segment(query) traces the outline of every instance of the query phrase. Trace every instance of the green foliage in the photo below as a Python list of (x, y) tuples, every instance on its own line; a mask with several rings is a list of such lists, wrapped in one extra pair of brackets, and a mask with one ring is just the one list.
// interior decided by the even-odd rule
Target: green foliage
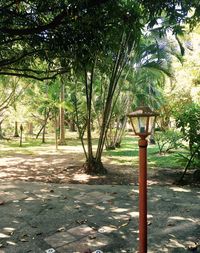
[(158, 146), (160, 154), (169, 152), (171, 150), (176, 149), (181, 146), (182, 142), (182, 134), (179, 132), (175, 130), (166, 130), (168, 131), (156, 132), (155, 135), (155, 140)]
[[(139, 150), (138, 145), (138, 138), (131, 136), (126, 136), (122, 141), (120, 148), (119, 148), (115, 150), (110, 150), (105, 152), (105, 155), (109, 157), (115, 162), (122, 164), (127, 164), (131, 166), (138, 167), (138, 159), (139, 161), (138, 154)], [(148, 168), (160, 168), (158, 169), (167, 168), (173, 168), (171, 169), (179, 168), (183, 165), (182, 164), (177, 153), (177, 151), (171, 150), (171, 152), (163, 156), (158, 155), (158, 153), (159, 149), (157, 145), (149, 145), (148, 148)]]
[(187, 144), (185, 147), (186, 151), (185, 154), (180, 154), (181, 158), (182, 161), (185, 162), (186, 166), (185, 165), (185, 170), (181, 178), (182, 181), (184, 179), (183, 178), (186, 173), (187, 169), (191, 167), (195, 168), (196, 167), (200, 168), (200, 107), (199, 105), (194, 103), (189, 103), (191, 104), (187, 104), (174, 113), (175, 114), (177, 129), (178, 127), (183, 134), (183, 138), (186, 142)]
[(200, 144), (200, 107), (199, 105), (194, 103), (190, 103), (185, 105), (178, 111), (174, 113), (176, 121), (176, 125), (180, 130), (183, 134), (185, 140), (189, 143), (190, 147), (191, 147), (196, 144)]
[[(0, 44), (1, 58), (0, 60), (1, 74), (24, 76), (40, 79), (51, 78), (57, 74), (68, 71), (72, 64), (78, 67), (90, 64), (94, 60), (94, 56), (103, 52), (104, 60), (108, 58), (113, 59), (112, 51), (118, 46), (122, 32), (131, 32), (128, 46), (130, 50), (134, 41), (140, 37), (142, 28), (147, 25), (151, 28), (157, 25), (160, 35), (169, 30), (173, 30), (176, 34), (182, 32), (183, 21), (188, 20), (193, 26), (199, 21), (199, 4), (197, 0), (189, 1), (176, 1), (172, 0), (166, 1), (145, 0), (133, 1), (126, 1), (120, 0), (116, 1), (102, 0), (101, 1), (85, 0), (76, 1), (70, 0), (49, 0), (44, 3), (39, 0), (19, 1), (8, 1), (2, 0), (0, 11), (1, 16), (0, 25)], [(194, 12), (187, 18), (188, 12), (194, 7)], [(43, 69), (39, 68), (39, 62), (43, 65)], [(158, 20), (163, 20), (159, 24)], [(47, 75), (46, 70), (50, 70)], [(101, 67), (105, 68), (104, 63)]]

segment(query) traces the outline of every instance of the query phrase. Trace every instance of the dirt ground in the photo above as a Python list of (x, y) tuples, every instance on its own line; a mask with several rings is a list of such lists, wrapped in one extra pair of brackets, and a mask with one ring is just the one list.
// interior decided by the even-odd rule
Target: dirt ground
[[(85, 159), (79, 147), (64, 147), (58, 151), (48, 146), (27, 150), (23, 150), (23, 154), (18, 151), (1, 149), (0, 166), (0, 186), (1, 226), (8, 229), (14, 216), (21, 221), (14, 223), (14, 233), (6, 234), (2, 241), (3, 253), (12, 253), (31, 252), (43, 252), (51, 247), (58, 249), (58, 252), (66, 252), (66, 248), (56, 248), (55, 241), (51, 245), (46, 244), (47, 238), (57, 238), (62, 240), (58, 234), (58, 229), (62, 228), (66, 236), (69, 229), (78, 229), (80, 224), (96, 230), (102, 227), (111, 228), (116, 227), (116, 231), (104, 236), (108, 241), (107, 249), (102, 252), (135, 252), (138, 244), (138, 169), (126, 164), (119, 164), (110, 157), (104, 157), (103, 162), (108, 171), (107, 175), (101, 176), (91, 176), (84, 173), (82, 167)], [(199, 188), (179, 187), (172, 185), (176, 179), (180, 177), (181, 171), (165, 168), (148, 170), (148, 192), (149, 196), (148, 207), (149, 253), (155, 253), (166, 252), (171, 253), (200, 252), (200, 232), (199, 205), (200, 193)], [(10, 245), (10, 240), (17, 244)], [(95, 204), (89, 205), (92, 199)], [(1, 233), (5, 234), (5, 230), (0, 230)], [(109, 201), (104, 201), (104, 196)]]
[[(32, 181), (56, 183), (99, 184), (110, 184), (127, 185), (132, 184), (137, 185), (138, 179), (138, 169), (128, 165), (120, 165), (113, 162), (111, 157), (104, 158), (103, 162), (108, 172), (105, 176), (92, 176), (84, 173), (82, 166), (84, 163), (84, 157), (79, 147), (68, 147), (63, 150), (55, 151), (55, 148), (45, 149), (45, 147), (32, 154), (22, 154), (18, 153), (13, 150), (12, 153), (8, 152), (8, 155), (0, 156), (0, 180), (4, 181), (9, 180), (15, 180)], [(172, 184), (179, 178), (181, 171), (169, 169), (165, 169), (154, 169), (148, 170), (148, 184), (156, 184), (163, 185)]]

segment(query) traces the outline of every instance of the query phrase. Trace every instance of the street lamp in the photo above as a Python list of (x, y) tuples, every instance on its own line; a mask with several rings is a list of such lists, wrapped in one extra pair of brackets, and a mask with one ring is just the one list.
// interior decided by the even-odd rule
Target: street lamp
[(148, 142), (146, 139), (147, 136), (151, 134), (152, 128), (154, 124), (157, 115), (159, 114), (154, 112), (148, 107), (146, 106), (142, 106), (140, 107), (139, 107), (134, 111), (127, 115), (129, 118), (134, 131), (135, 135), (138, 135), (140, 138), (138, 142), (139, 148), (139, 253), (147, 253), (147, 148)]

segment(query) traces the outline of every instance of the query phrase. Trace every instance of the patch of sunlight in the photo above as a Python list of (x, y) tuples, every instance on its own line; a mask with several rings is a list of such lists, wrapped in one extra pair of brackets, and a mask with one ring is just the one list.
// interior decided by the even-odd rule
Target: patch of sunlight
[(117, 228), (112, 226), (103, 226), (99, 228), (98, 231), (100, 233), (109, 233), (113, 232), (117, 230)]
[(173, 239), (169, 239), (170, 242), (168, 244), (169, 247), (174, 248), (184, 248), (185, 250), (185, 246), (177, 241), (178, 240)]
[(134, 190), (130, 190), (132, 191), (130, 192), (139, 193), (139, 190), (137, 190), (133, 189)]
[(28, 198), (27, 199), (26, 197), (25, 202), (29, 201), (33, 201), (37, 199), (36, 198), (30, 197)]
[(0, 172), (0, 177), (6, 177), (7, 175), (8, 174), (4, 172)]
[(12, 245), (18, 245), (14, 242), (10, 241), (6, 241), (7, 244)]
[(114, 215), (113, 218), (119, 220), (128, 220), (129, 218), (129, 216), (127, 215), (122, 214), (118, 215)]
[(95, 241), (95, 243), (93, 239), (92, 242), (90, 242), (91, 240), (87, 242), (87, 245), (91, 247), (99, 247), (108, 245), (109, 241), (108, 240), (100, 241)]
[(9, 162), (9, 165), (16, 165), (21, 162), (24, 162), (24, 159), (19, 157), (10, 158), (8, 157), (6, 158), (1, 158), (1, 166), (5, 166), (8, 165)]
[(70, 190), (72, 189), (68, 186), (60, 186), (57, 188), (62, 189)]
[(152, 202), (156, 202), (160, 200), (160, 197), (159, 197), (155, 196), (157, 197), (153, 197), (148, 201)]
[(172, 187), (168, 188), (176, 192), (191, 192), (191, 190), (190, 189), (186, 189), (178, 187)]
[(105, 162), (107, 157), (107, 162), (108, 160), (110, 164), (116, 164), (116, 163), (118, 164), (125, 163), (127, 164), (132, 163), (130, 164), (138, 162), (138, 159), (134, 157), (130, 156), (131, 157), (127, 156), (126, 156), (125, 160), (123, 156), (107, 156), (106, 158), (104, 157)]
[(0, 233), (0, 238), (9, 238), (10, 236), (6, 234), (2, 233)]
[(15, 231), (15, 228), (9, 227), (4, 227), (3, 230), (6, 234), (7, 231), (7, 233), (11, 233)]
[(76, 174), (73, 176), (73, 180), (82, 181), (86, 182), (90, 180), (89, 179), (92, 177), (90, 175), (84, 174)]
[(180, 216), (173, 216), (168, 218), (172, 220), (183, 221), (190, 221), (195, 223), (196, 221), (194, 219), (182, 217)]
[[(139, 216), (139, 212), (129, 212), (128, 214), (133, 218), (138, 218)], [(153, 215), (148, 214), (147, 217), (148, 218), (153, 218)]]
[(21, 223), (19, 221), (15, 220), (14, 220), (12, 222), (17, 224)]
[[(164, 247), (160, 248), (158, 244), (157, 246), (156, 244), (157, 248), (159, 248), (160, 252), (165, 253), (165, 252), (168, 253), (169, 252), (168, 248), (165, 247), (163, 248)], [(151, 251), (150, 249), (149, 253), (155, 253), (155, 251)]]
[(122, 213), (128, 211), (128, 209), (122, 208), (113, 208), (115, 207), (111, 208), (111, 211), (117, 213)]
[(105, 210), (106, 208), (102, 206), (101, 206), (97, 205), (99, 206), (95, 206), (95, 208), (101, 210)]
[(156, 162), (151, 160), (148, 160), (148, 166), (152, 165), (156, 165)]

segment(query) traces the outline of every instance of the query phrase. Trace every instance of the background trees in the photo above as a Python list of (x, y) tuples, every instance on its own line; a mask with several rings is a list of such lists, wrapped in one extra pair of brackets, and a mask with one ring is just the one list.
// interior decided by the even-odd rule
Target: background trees
[[(153, 0), (143, 1), (71, 1), (67, 0), (63, 1), (52, 0), (46, 3), (36, 0), (32, 0), (28, 2), (23, 1), (15, 2), (3, 2), (0, 11), (2, 18), (0, 22), (0, 48), (1, 52), (0, 59), (0, 75), (8, 75), (22, 77), (27, 77), (37, 80), (52, 80), (38, 86), (38, 91), (34, 90), (35, 82), (29, 91), (30, 96), (36, 96), (40, 104), (39, 111), (43, 117), (41, 130), (37, 133), (43, 132), (43, 141), (45, 141), (45, 129), (48, 119), (53, 117), (56, 121), (58, 93), (57, 89), (61, 87), (58, 81), (61, 74), (66, 74), (66, 80), (70, 85), (64, 83), (62, 90), (68, 85), (70, 91), (65, 98), (74, 106), (73, 115), (83, 144), (84, 146), (84, 133), (86, 133), (86, 145), (84, 151), (86, 157), (85, 170), (90, 173), (100, 173), (106, 171), (101, 160), (103, 149), (106, 142), (107, 147), (119, 144), (126, 121), (125, 115), (129, 107), (148, 101), (155, 109), (162, 103), (165, 109), (169, 103), (163, 104), (160, 88), (164, 82), (165, 76), (171, 77), (171, 61), (170, 54), (174, 54), (180, 58), (172, 48), (164, 35), (172, 33), (176, 36), (178, 46), (181, 54), (183, 54), (183, 48), (177, 35), (183, 32), (183, 22), (188, 22), (193, 27), (199, 18), (199, 4), (195, 1), (186, 2), (174, 1), (163, 1), (157, 2)], [(92, 131), (97, 118), (99, 134), (97, 148), (93, 148), (93, 140)], [(64, 136), (63, 124), (65, 120), (62, 106), (60, 106), (62, 123), (60, 124), (63, 142)], [(120, 132), (113, 131), (116, 125), (120, 127)], [(188, 20), (187, 15), (193, 7), (194, 9)], [(124, 106), (123, 113), (121, 109), (120, 102)], [(60, 105), (63, 104), (63, 94)]]

